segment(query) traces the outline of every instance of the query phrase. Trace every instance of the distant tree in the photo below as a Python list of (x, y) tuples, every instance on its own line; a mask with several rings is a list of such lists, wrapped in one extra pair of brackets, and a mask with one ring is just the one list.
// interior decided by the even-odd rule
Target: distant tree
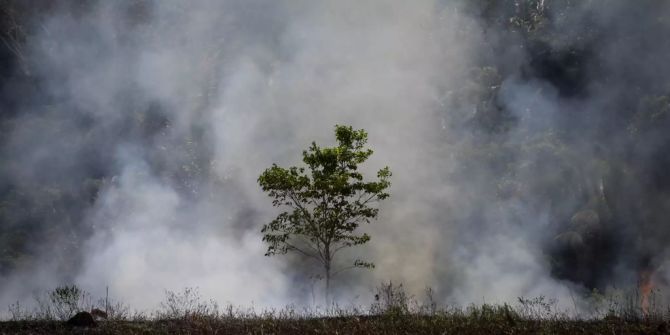
[[(0, 0), (0, 55), (9, 52), (12, 56), (13, 60), (24, 75), (30, 75), (25, 50), (25, 41), (28, 34), (26, 30), (26, 26), (29, 16), (37, 11), (29, 4), (25, 4), (29, 1), (5, 0)], [(0, 64), (0, 66), (5, 66), (5, 64)]]
[(346, 248), (367, 243), (371, 236), (355, 232), (360, 224), (370, 222), (377, 217), (379, 209), (370, 205), (388, 197), (387, 189), (390, 185), (391, 171), (386, 167), (378, 171), (376, 181), (366, 182), (357, 167), (372, 155), (373, 151), (364, 147), (367, 141), (367, 133), (363, 130), (353, 130), (352, 127), (336, 125), (335, 132), (338, 146), (321, 148), (313, 142), (307, 151), (303, 151), (303, 162), (308, 166), (309, 174), (304, 167), (283, 168), (274, 164), (260, 175), (258, 181), (263, 190), (273, 199), (274, 206), (288, 209), (262, 228), (263, 239), (268, 245), (266, 256), (296, 252), (316, 261), (323, 267), (323, 276), (325, 280), (325, 298), (328, 303), (331, 278), (342, 271), (355, 268), (373, 268), (375, 264), (358, 259), (347, 265), (335, 268), (334, 258), (338, 252)]

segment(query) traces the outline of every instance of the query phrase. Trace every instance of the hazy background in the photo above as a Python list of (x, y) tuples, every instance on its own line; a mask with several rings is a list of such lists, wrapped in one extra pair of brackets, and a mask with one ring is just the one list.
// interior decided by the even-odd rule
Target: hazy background
[(668, 233), (666, 215), (669, 208), (668, 101), (669, 5), (662, 1), (354, 1), (168, 0), (74, 1), (4, 1), (0, 144), (0, 174), (2, 244), (0, 307), (62, 284), (75, 283), (99, 297), (108, 287), (111, 295), (137, 309), (155, 309), (166, 291), (198, 286), (202, 296), (239, 305), (272, 306), (312, 304), (316, 270), (296, 256), (267, 258), (259, 229), (277, 214), (256, 183), (257, 175), (272, 164), (300, 164), (301, 153), (311, 141), (332, 146), (334, 124), (346, 124), (367, 130), (374, 154), (363, 169), (370, 174), (387, 164), (393, 171), (391, 197), (382, 204), (378, 222), (363, 228), (372, 235), (371, 243), (351, 251), (377, 263), (377, 269), (350, 272), (336, 279), (335, 287), (340, 303), (367, 304), (379, 282), (392, 280), (419, 297), (425, 287), (433, 287), (441, 305), (515, 301), (518, 296), (547, 296), (571, 307), (590, 289), (637, 286), (638, 272), (649, 269), (660, 286), (665, 282)]

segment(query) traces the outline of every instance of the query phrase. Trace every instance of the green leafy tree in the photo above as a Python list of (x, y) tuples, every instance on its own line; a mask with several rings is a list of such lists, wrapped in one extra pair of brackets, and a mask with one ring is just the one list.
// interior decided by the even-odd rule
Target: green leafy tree
[(258, 181), (263, 190), (273, 199), (273, 206), (287, 209), (262, 228), (263, 239), (268, 245), (266, 256), (295, 252), (318, 262), (322, 267), (325, 280), (325, 297), (328, 302), (331, 278), (341, 272), (352, 268), (373, 268), (375, 264), (358, 259), (346, 265), (335, 267), (334, 259), (338, 252), (349, 247), (364, 244), (370, 240), (370, 235), (356, 231), (361, 224), (369, 223), (377, 217), (379, 209), (374, 204), (388, 197), (387, 189), (390, 185), (391, 171), (386, 167), (378, 171), (376, 181), (364, 181), (364, 177), (358, 170), (358, 166), (370, 157), (374, 151), (366, 148), (367, 134), (364, 130), (355, 130), (348, 126), (335, 125), (335, 133), (338, 145), (334, 147), (319, 147), (313, 142), (307, 151), (303, 151), (303, 162), (307, 165), (309, 172), (303, 167), (282, 168), (274, 164), (260, 175)]

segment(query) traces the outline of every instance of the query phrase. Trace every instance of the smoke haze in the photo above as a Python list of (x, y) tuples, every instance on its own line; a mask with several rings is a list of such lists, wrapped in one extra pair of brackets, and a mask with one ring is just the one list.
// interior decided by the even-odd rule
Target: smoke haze
[(664, 37), (670, 31), (668, 5), (661, 1), (508, 1), (263, 1), (259, 0), (70, 1), (34, 6), (22, 21), (26, 28), (20, 61), (12, 65), (2, 91), (3, 118), (0, 153), (2, 198), (46, 204), (31, 212), (8, 206), (2, 223), (10, 231), (29, 226), (34, 238), (22, 245), (32, 256), (3, 269), (0, 305), (31, 298), (35, 292), (72, 282), (100, 297), (108, 285), (111, 295), (137, 309), (155, 309), (166, 291), (198, 286), (201, 296), (236, 305), (277, 306), (312, 303), (313, 269), (297, 256), (266, 258), (259, 228), (277, 214), (255, 180), (271, 164), (300, 165), (300, 154), (312, 141), (331, 146), (335, 123), (366, 129), (374, 154), (364, 167), (369, 176), (387, 164), (393, 173), (390, 199), (382, 203), (379, 220), (364, 228), (373, 240), (344, 256), (364, 255), (378, 266), (372, 271), (352, 272), (336, 279), (336, 294), (342, 302), (367, 303), (374, 287), (383, 281), (401, 282), (417, 296), (426, 287), (434, 288), (441, 303), (513, 302), (519, 296), (546, 296), (572, 306), (575, 296), (594, 288), (634, 285), (640, 269), (652, 268), (664, 277), (669, 231), (665, 226), (670, 187), (667, 153), (667, 75), (664, 63), (670, 51)]

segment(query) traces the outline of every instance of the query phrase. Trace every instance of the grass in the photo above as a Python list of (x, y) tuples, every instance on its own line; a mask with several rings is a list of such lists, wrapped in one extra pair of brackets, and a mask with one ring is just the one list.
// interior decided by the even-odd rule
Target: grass
[[(212, 301), (202, 301), (196, 289), (186, 289), (180, 293), (166, 292), (165, 300), (157, 311), (150, 315), (140, 313), (130, 314), (127, 307), (117, 303), (108, 308), (111, 318), (98, 322), (98, 326), (93, 328), (78, 328), (68, 326), (62, 313), (66, 310), (83, 310), (94, 305), (77, 305), (90, 302), (82, 291), (71, 287), (67, 289), (59, 288), (48, 294), (49, 300), (42, 299), (43, 304), (29, 314), (16, 306), (10, 308), (14, 320), (0, 322), (0, 334), (254, 334), (670, 334), (669, 312), (656, 308), (654, 313), (645, 315), (634, 305), (608, 302), (606, 311), (598, 316), (580, 318), (555, 311), (555, 302), (541, 297), (529, 299), (519, 298), (517, 305), (472, 305), (466, 308), (438, 307), (432, 297), (432, 291), (428, 290), (424, 301), (420, 303), (405, 293), (402, 286), (389, 283), (379, 287), (373, 303), (367, 309), (355, 308), (341, 309), (335, 306), (327, 311), (316, 312), (288, 307), (283, 309), (259, 312), (238, 309), (228, 306), (222, 310)], [(607, 300), (597, 293), (595, 301), (601, 303)]]
[(171, 319), (141, 320), (119, 320), (99, 322), (98, 327), (87, 329), (67, 327), (63, 321), (9, 321), (0, 323), (0, 334), (63, 334), (76, 333), (99, 334), (283, 334), (667, 334), (670, 330), (668, 323), (662, 320), (652, 319), (630, 320), (611, 318), (596, 320), (581, 320), (559, 319), (535, 320), (512, 317), (508, 314), (497, 312), (483, 318), (465, 314), (452, 314), (420, 315), (416, 314), (361, 316), (284, 318), (279, 316), (263, 316), (248, 318), (236, 318), (201, 316), (193, 316)]

